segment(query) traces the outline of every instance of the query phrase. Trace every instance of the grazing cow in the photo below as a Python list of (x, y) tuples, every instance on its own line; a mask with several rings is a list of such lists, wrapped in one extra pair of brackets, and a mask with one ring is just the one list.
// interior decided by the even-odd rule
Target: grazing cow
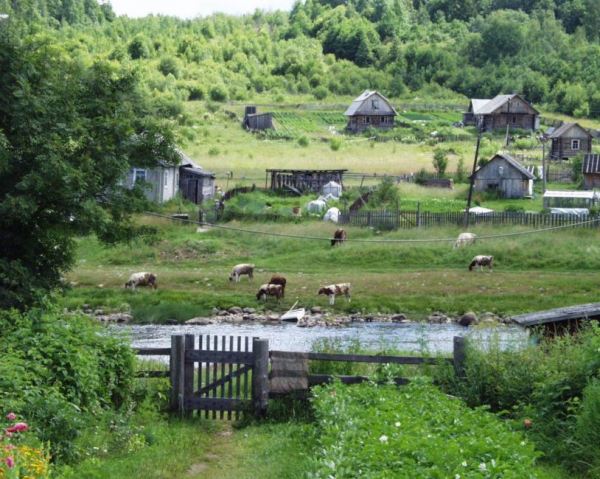
[(343, 229), (339, 229), (334, 232), (334, 237), (331, 241), (331, 245), (332, 247), (336, 245), (336, 244), (340, 244), (346, 240), (346, 231)]
[(235, 282), (240, 282), (240, 275), (247, 275), (250, 281), (253, 279), (253, 272), (255, 265), (253, 264), (239, 264), (234, 266), (230, 275), (229, 276), (229, 280), (231, 283), (235, 278)]
[(277, 275), (273, 275), (268, 284), (273, 285), (281, 285), (282, 289), (282, 299), (284, 296), (286, 283), (287, 283), (286, 279), (282, 276), (275, 274)]
[(461, 246), (473, 244), (475, 243), (476, 235), (472, 233), (461, 233), (458, 237), (456, 241), (454, 242), (453, 247), (455, 249)]
[(276, 284), (263, 284), (260, 288), (256, 296), (259, 301), (262, 297), (265, 303), (267, 302), (268, 296), (273, 296), (277, 299), (277, 303), (280, 303), (280, 301), (283, 296), (283, 286)]
[(350, 283), (341, 283), (343, 284), (338, 284), (321, 287), (318, 292), (318, 295), (324, 294), (329, 296), (329, 304), (334, 306), (335, 297), (343, 294), (349, 302), (351, 301), (350, 292)]
[(155, 289), (157, 289), (157, 275), (153, 273), (147, 272), (139, 272), (131, 275), (125, 285), (126, 290), (130, 288), (135, 291), (136, 286), (151, 286)]
[(475, 256), (469, 266), (469, 271), (471, 271), (475, 266), (479, 266), (482, 272), (484, 266), (488, 266), (491, 274), (493, 263), (493, 256), (479, 255)]

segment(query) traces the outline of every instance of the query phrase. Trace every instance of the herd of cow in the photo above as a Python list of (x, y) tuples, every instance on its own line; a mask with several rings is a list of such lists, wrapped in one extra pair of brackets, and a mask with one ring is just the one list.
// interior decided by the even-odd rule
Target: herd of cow
[[(282, 275), (274, 274), (268, 283), (261, 285), (259, 290), (256, 296), (258, 301), (262, 299), (266, 302), (269, 297), (274, 297), (278, 304), (284, 296), (287, 280)], [(133, 273), (125, 284), (125, 288), (130, 288), (134, 291), (137, 286), (150, 286), (157, 290), (158, 285), (157, 280), (157, 274), (148, 272)], [(341, 283), (320, 287), (317, 294), (329, 296), (329, 305), (334, 305), (335, 297), (343, 295), (349, 301), (351, 301), (350, 290), (350, 283)], [(239, 282), (241, 277), (245, 275), (251, 280), (253, 279), (255, 264), (239, 264), (234, 266), (229, 277), (229, 281)], [(479, 266), (481, 271), (485, 265), (489, 267), (490, 272), (492, 272), (493, 260), (493, 256), (482, 255), (478, 255), (474, 257), (469, 266), (469, 271), (472, 271), (474, 267)], [(454, 243), (452, 248), (456, 248), (475, 243), (476, 236), (471, 233), (462, 233)], [(346, 231), (342, 229), (335, 230), (334, 236), (331, 242), (331, 247), (340, 244), (346, 240)]]

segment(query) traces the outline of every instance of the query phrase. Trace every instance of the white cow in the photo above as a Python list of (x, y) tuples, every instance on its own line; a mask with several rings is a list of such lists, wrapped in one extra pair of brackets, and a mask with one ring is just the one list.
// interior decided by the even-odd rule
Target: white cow
[(454, 242), (453, 247), (455, 249), (461, 246), (473, 244), (475, 243), (476, 235), (472, 233), (461, 233), (458, 237), (456, 241)]

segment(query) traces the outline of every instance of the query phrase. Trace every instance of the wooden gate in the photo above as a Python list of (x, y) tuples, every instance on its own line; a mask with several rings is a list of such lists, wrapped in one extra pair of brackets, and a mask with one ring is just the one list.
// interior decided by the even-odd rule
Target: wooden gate
[(172, 386), (171, 407), (189, 415), (193, 410), (204, 411), (204, 418), (223, 419), (238, 419), (242, 410), (253, 411), (258, 416), (263, 414), (266, 409), (268, 397), (268, 341), (245, 337), (200, 335), (197, 348), (194, 334), (172, 336), (171, 355), (171, 382)]

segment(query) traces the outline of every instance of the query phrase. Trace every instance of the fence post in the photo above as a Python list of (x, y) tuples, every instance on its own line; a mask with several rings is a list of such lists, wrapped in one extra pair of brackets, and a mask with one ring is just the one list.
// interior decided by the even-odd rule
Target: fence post
[(183, 412), (184, 382), (184, 368), (185, 348), (184, 337), (181, 335), (171, 335), (171, 342), (170, 365), (170, 382), (171, 386), (170, 407), (171, 411), (176, 411)]
[(191, 334), (185, 334), (184, 339), (184, 361), (183, 384), (183, 396), (184, 410), (182, 411), (186, 417), (191, 416), (192, 410), (188, 410), (185, 406), (185, 400), (193, 395), (194, 379), (194, 362), (185, 360), (186, 351), (193, 351), (195, 348), (195, 335)]
[(417, 204), (417, 211), (416, 224), (417, 228), (420, 228), (421, 226), (421, 206), (419, 201)]
[(466, 352), (465, 353), (466, 345), (466, 338), (458, 336), (453, 337), (453, 347), (454, 367), (456, 378), (464, 377), (465, 372)]
[(269, 389), (268, 378), (268, 365), (269, 351), (268, 340), (254, 339), (253, 342), (254, 367), (253, 372), (253, 400), (254, 416), (258, 418), (265, 415), (267, 410)]

